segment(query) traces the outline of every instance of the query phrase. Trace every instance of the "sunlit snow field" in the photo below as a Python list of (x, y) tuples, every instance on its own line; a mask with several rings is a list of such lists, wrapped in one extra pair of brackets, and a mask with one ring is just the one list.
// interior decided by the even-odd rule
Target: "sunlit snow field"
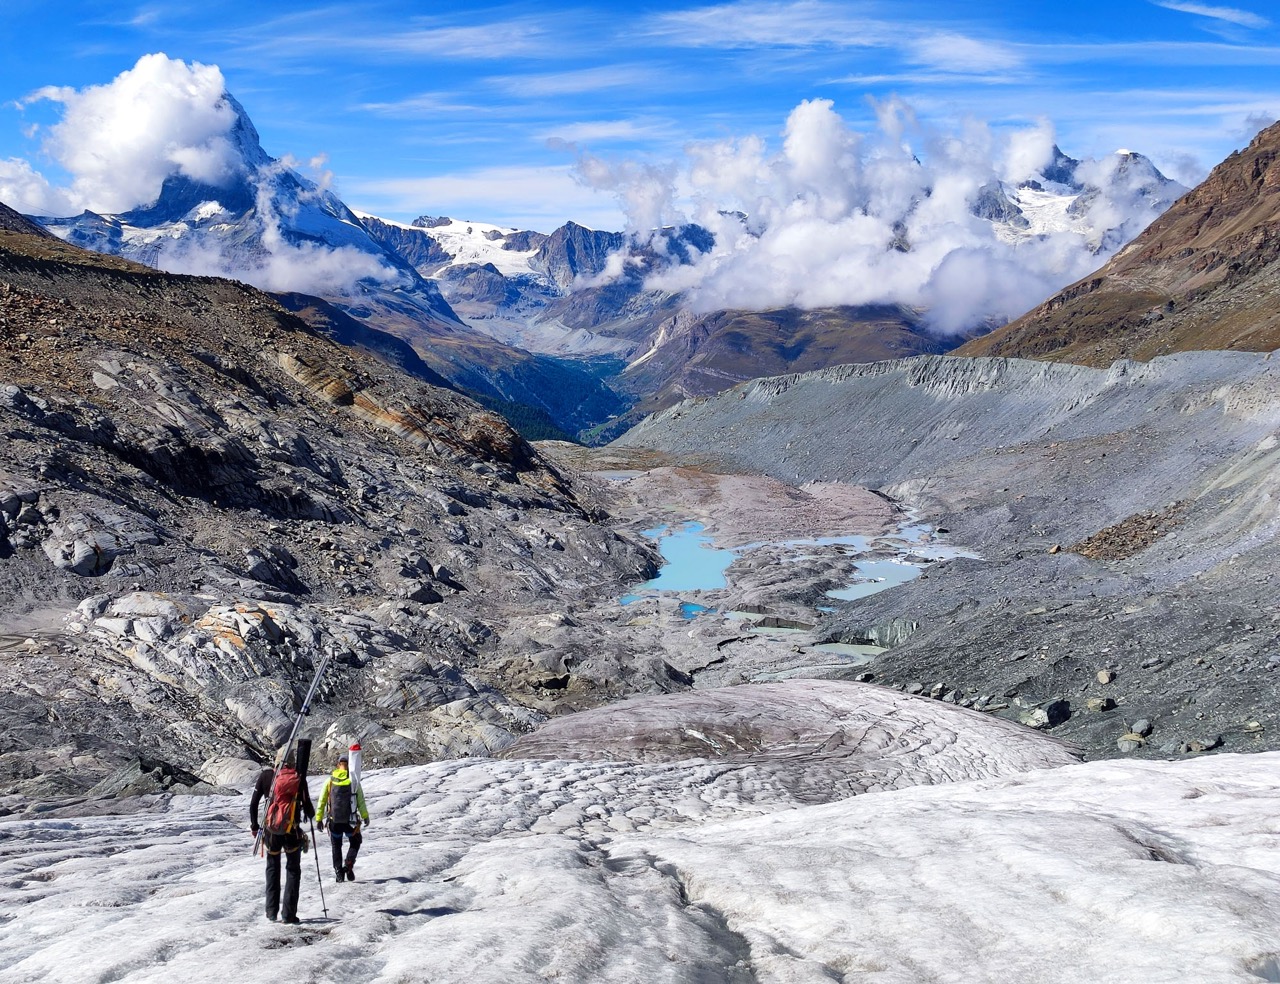
[[(858, 685), (804, 682), (635, 701), (564, 719), (525, 760), (472, 760), (366, 773), (371, 822), (355, 883), (334, 884), (321, 844), (327, 918), (322, 911), (314, 855), (305, 856), (300, 927), (269, 923), (262, 914), (262, 861), (252, 856), (245, 797), (175, 798), (159, 814), (74, 820), (0, 820), (0, 981), (21, 981), (630, 982), (1081, 982), (1131, 984), (1280, 980), (1280, 753), (1211, 756), (1176, 763), (1124, 762), (1073, 764), (1054, 742), (1026, 729), (927, 700)], [(670, 743), (735, 740), (734, 735), (756, 742), (745, 754), (681, 761)], [(699, 732), (698, 716), (732, 725), (718, 738)]]

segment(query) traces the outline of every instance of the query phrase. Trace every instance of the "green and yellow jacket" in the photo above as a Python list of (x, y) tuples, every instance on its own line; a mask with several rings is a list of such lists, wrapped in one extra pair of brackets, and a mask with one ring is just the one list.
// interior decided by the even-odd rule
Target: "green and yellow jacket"
[(318, 823), (327, 819), (336, 823), (348, 823), (354, 825), (363, 821), (368, 822), (369, 816), (362, 790), (357, 784), (353, 792), (351, 779), (347, 769), (340, 766), (335, 768), (324, 785), (316, 810), (315, 818)]

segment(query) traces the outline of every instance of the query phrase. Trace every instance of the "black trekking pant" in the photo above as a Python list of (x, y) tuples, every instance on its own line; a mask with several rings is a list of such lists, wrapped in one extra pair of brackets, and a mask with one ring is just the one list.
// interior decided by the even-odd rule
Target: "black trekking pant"
[[(333, 866), (335, 871), (342, 868), (353, 869), (362, 841), (362, 836), (359, 825), (330, 821), (329, 830), (331, 841)], [(349, 846), (344, 863), (342, 850), (344, 834), (349, 838)]]
[[(297, 912), (301, 875), (301, 839), (299, 834), (268, 835), (263, 839), (266, 858), (266, 880), (265, 911), (268, 918), (276, 919), (278, 915), (287, 920), (297, 919)], [(281, 890), (281, 855), (285, 858), (285, 878), (283, 896)]]

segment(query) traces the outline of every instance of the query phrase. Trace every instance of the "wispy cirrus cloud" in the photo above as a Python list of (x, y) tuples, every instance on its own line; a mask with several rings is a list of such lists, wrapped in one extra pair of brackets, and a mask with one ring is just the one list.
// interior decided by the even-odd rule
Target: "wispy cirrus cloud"
[(791, 3), (762, 2), (730, 3), (656, 15), (640, 27), (640, 32), (674, 46), (695, 47), (867, 47), (885, 45), (901, 37), (899, 25), (883, 20), (851, 14), (847, 6), (818, 0), (800, 0)]
[(1266, 18), (1254, 13), (1236, 8), (1218, 6), (1179, 0), (1151, 0), (1155, 5), (1167, 9), (1221, 21), (1241, 27), (1260, 29), (1270, 26), (1270, 21)]
[(985, 73), (901, 72), (894, 73), (851, 75), (830, 79), (829, 84), (869, 87), (887, 85), (933, 86), (938, 85), (1006, 85), (1025, 81), (1025, 74), (1016, 72)]
[[(1025, 59), (1016, 46), (998, 41), (983, 40), (904, 15), (895, 20), (863, 15), (850, 10), (849, 6), (817, 0), (799, 0), (787, 3), (755, 2), (726, 4), (664, 14), (651, 19), (643, 30), (658, 41), (674, 46), (705, 48), (778, 50), (783, 49), (879, 49), (897, 53), (909, 63), (955, 75), (980, 76), (1021, 68)], [(914, 73), (916, 81), (924, 78)]]
[(667, 87), (671, 84), (669, 76), (656, 65), (618, 64), (544, 74), (535, 73), (515, 75), (493, 76), (486, 80), (492, 86), (511, 95), (538, 98), (552, 96), (575, 95), (609, 89), (621, 89)]
[(452, 23), (443, 18), (419, 18), (406, 28), (401, 24), (372, 21), (367, 14), (340, 5), (297, 11), (242, 27), (229, 36), (237, 49), (258, 54), (268, 54), (293, 61), (315, 58), (318, 53), (340, 51), (348, 55), (376, 56), (397, 61), (407, 58), (428, 57), (451, 60), (478, 61), (520, 57), (550, 59), (562, 56), (559, 24), (552, 19), (529, 16), (480, 22)]
[(474, 103), (465, 103), (457, 101), (451, 94), (440, 92), (428, 92), (389, 102), (369, 102), (358, 104), (358, 109), (380, 115), (407, 119), (427, 117), (431, 117), (442, 114), (475, 114), (483, 112), (487, 108)]
[(617, 119), (608, 120), (568, 122), (552, 125), (537, 136), (546, 141), (556, 141), (566, 145), (587, 144), (599, 141), (616, 141), (629, 142), (651, 140), (671, 140), (680, 134), (678, 128), (672, 121), (655, 119)]
[(541, 56), (550, 54), (550, 32), (546, 25), (534, 18), (473, 25), (446, 26), (399, 32), (384, 32), (372, 37), (343, 39), (344, 43), (367, 50), (387, 51), (402, 54), (487, 59), (506, 56)]
[(953, 33), (936, 33), (918, 39), (911, 43), (909, 49), (911, 59), (917, 63), (939, 70), (967, 74), (982, 75), (993, 71), (1000, 72), (1022, 67), (1025, 62), (1024, 56), (1010, 45), (984, 41)]
[(1030, 61), (1041, 64), (1104, 63), (1118, 63), (1205, 68), (1219, 66), (1226, 68), (1280, 66), (1280, 46), (1231, 44), (1213, 41), (1158, 41), (1097, 42), (1093, 43), (1067, 42), (1043, 44), (1025, 44), (1021, 46)]

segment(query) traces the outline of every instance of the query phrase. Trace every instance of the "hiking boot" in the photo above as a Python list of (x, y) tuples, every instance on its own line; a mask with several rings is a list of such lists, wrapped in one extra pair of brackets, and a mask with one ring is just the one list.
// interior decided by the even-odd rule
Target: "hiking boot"
[(287, 916), (286, 917), (282, 917), (281, 922), (288, 924), (300, 924), (301, 920), (296, 916), (291, 917)]
[(340, 867), (335, 869), (335, 880), (340, 883), (347, 877), (347, 872), (345, 868)]
[(276, 922), (278, 918), (276, 914), (266, 913), (265, 915), (268, 920), (272, 922)]
[(346, 879), (353, 882), (356, 880), (353, 865), (347, 865), (344, 870)]

